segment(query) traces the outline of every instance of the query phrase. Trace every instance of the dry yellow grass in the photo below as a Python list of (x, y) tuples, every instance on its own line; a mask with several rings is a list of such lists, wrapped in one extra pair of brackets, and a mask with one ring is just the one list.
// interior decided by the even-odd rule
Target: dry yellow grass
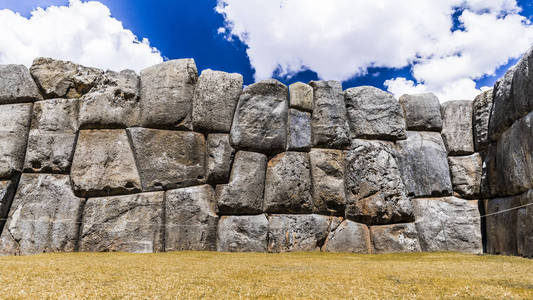
[(515, 257), (481, 256), (445, 253), (370, 255), (312, 253), (265, 254), (253, 253), (178, 252), (157, 254), (89, 253), (49, 254), (23, 257), (0, 257), (0, 298), (51, 298), (55, 299), (92, 298), (130, 299), (135, 298), (214, 298), (221, 299), (256, 298), (354, 298), (358, 299), (393, 298), (411, 299), (458, 298), (533, 299), (533, 260)]

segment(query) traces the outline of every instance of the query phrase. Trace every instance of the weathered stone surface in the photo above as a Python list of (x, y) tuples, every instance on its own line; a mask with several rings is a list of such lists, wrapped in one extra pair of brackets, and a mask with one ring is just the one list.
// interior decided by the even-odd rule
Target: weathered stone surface
[(42, 57), (34, 60), (30, 70), (31, 75), (39, 87), (45, 99), (58, 98), (79, 98), (83, 95), (91, 90), (95, 86), (103, 71), (99, 69), (86, 67), (66, 61), (56, 60), (49, 58), (43, 58)]
[(323, 247), (323, 251), (330, 252), (341, 252), (364, 253), (371, 253), (371, 243), (369, 230), (366, 225), (357, 223), (349, 220), (345, 220), (333, 231), (329, 235)]
[(416, 227), (418, 232), (420, 245), (423, 251), (453, 251), (480, 254), (483, 252), (481, 236), (480, 214), (478, 207), (478, 202), (474, 200), (465, 200), (454, 197), (446, 197), (443, 198), (414, 199), (413, 202), (415, 208), (416, 222)]
[(71, 175), (74, 191), (79, 197), (101, 197), (122, 194), (129, 194), (141, 191), (141, 183), (131, 148), (125, 130), (80, 130), (71, 170)]
[(51, 173), (68, 173), (71, 165), (78, 126), (78, 99), (49, 99), (51, 100), (38, 101), (33, 104), (33, 112), (28, 141), (24, 166), (24, 172)]
[(265, 184), (265, 177), (267, 161), (266, 155), (258, 153), (243, 151), (238, 151), (235, 157), (230, 177), (230, 183), (216, 186), (216, 195), (219, 214), (257, 214), (263, 212), (263, 192)]
[(0, 181), (0, 234), (5, 223), (16, 191), (16, 186), (19, 178), (15, 178), (12, 180)]
[(208, 185), (198, 186), (166, 191), (166, 223), (165, 251), (175, 251), (192, 250), (201, 251), (216, 250), (216, 238), (218, 217), (216, 211), (215, 193), (212, 187)]
[(312, 148), (309, 154), (310, 158), (313, 190), (312, 196), (314, 205), (313, 212), (322, 214), (333, 215), (344, 215), (344, 211), (346, 200), (344, 186), (344, 177), (345, 173), (344, 160), (344, 154), (342, 150), (322, 149)]
[(476, 97), (473, 103), (473, 127), (474, 147), (477, 152), (486, 150), (488, 146), (489, 140), (488, 132), (489, 126), (489, 121), (492, 108), (493, 104), (493, 90), (491, 89), (482, 93)]
[(124, 70), (119, 73), (111, 71), (106, 71), (104, 75), (99, 79), (97, 85), (80, 99), (79, 120), (81, 128), (122, 128), (135, 126), (139, 125), (140, 108), (139, 103), (139, 77), (133, 70)]
[(459, 100), (457, 101), (449, 101), (442, 104), (442, 109), (443, 125), (442, 134), (445, 145), (449, 155), (466, 155), (474, 153), (473, 133), (472, 126), (473, 105), (472, 101), (464, 100)]
[(235, 148), (260, 152), (280, 152), (286, 150), (286, 131), (288, 114), (287, 87), (278, 81), (273, 79), (264, 80), (246, 87), (240, 97), (235, 113), (231, 130), (230, 141)]
[(400, 104), (391, 94), (374, 87), (368, 86), (361, 86), (348, 89), (344, 92), (351, 137), (352, 138), (378, 139), (387, 140), (397, 140), (406, 138), (406, 124)]
[(352, 148), (346, 155), (345, 185), (346, 189), (346, 218), (366, 224), (385, 224), (393, 222), (409, 222), (414, 220), (411, 201), (407, 198), (405, 188), (401, 176), (392, 142), (372, 141), (354, 139), (352, 143)]
[(140, 86), (141, 102), (140, 100), (141, 114), (141, 125), (145, 127), (188, 129), (192, 129), (192, 104), (195, 85), (197, 81), (198, 75), (195, 63), (193, 59), (181, 59), (167, 61), (157, 65), (149, 67), (141, 71), (140, 76), (141, 81)]
[(84, 200), (75, 196), (71, 191), (69, 175), (35, 174), (23, 174), (5, 226), (0, 237), (0, 255), (19, 255), (36, 254), (46, 252), (63, 252), (74, 251), (78, 238), (78, 218)]
[(313, 88), (313, 109), (312, 122), (313, 146), (320, 148), (347, 149), (350, 145), (349, 127), (343, 93), (341, 83), (337, 81), (312, 81), (308, 84)]
[(93, 252), (113, 252), (118, 251), (123, 252), (150, 253), (163, 251), (163, 235), (162, 231), (164, 192), (154, 192), (140, 194), (88, 199), (84, 208), (80, 235), (79, 250)]
[(533, 111), (533, 47), (531, 47), (523, 56), (520, 61), (516, 64), (512, 84), (513, 105), (514, 111), (513, 118), (515, 121)]
[(203, 71), (200, 76), (194, 93), (192, 118), (194, 130), (202, 132), (221, 132), (228, 133), (231, 128), (234, 112), (243, 88), (243, 79), (242, 75), (234, 73), (227, 73), (208, 69)]
[(11, 104), (16, 103), (31, 102), (42, 99), (37, 86), (33, 80), (28, 69), (22, 65), (6, 64), (8, 65), (0, 65), (0, 104)]
[(293, 108), (306, 111), (313, 111), (313, 88), (310, 86), (301, 82), (297, 82), (289, 85), (290, 101), (290, 107)]
[(517, 211), (517, 250), (518, 254), (526, 257), (533, 258), (533, 193), (533, 189), (525, 193), (520, 196), (521, 200), (521, 205), (524, 206)]
[(247, 216), (222, 216), (219, 220), (217, 232), (217, 251), (232, 252), (267, 252), (267, 239), (269, 223), (267, 217), (261, 213), (261, 215)]
[[(268, 252), (275, 252), (311, 251), (319, 251), (326, 239), (330, 230), (331, 225), (336, 227), (340, 223), (337, 218), (311, 214), (309, 215), (291, 215), (283, 214), (281, 215), (271, 215), (269, 218), (269, 227)], [(336, 223), (333, 219), (336, 219)]]
[(140, 128), (129, 128), (128, 132), (131, 138), (133, 148), (138, 167), (142, 185), (144, 191), (150, 191), (175, 188), (201, 184), (206, 181), (205, 159), (206, 155), (206, 148), (205, 139), (203, 135), (199, 133), (183, 131), (176, 131)]
[(503, 77), (497, 80), (494, 86), (493, 97), (493, 107), (491, 111), (488, 134), (491, 141), (497, 141), (502, 133), (511, 126), (515, 119), (514, 114), (512, 88), (512, 83), (515, 71), (515, 66), (514, 68), (509, 69)]
[(311, 127), (311, 114), (306, 112), (302, 112), (298, 110), (294, 109), (290, 109), (289, 112), (288, 130), (287, 145), (287, 150), (292, 151), (309, 151), (311, 147), (312, 138)]
[(373, 243), (373, 252), (378, 254), (383, 253), (406, 252), (420, 252), (421, 248), (418, 239), (418, 233), (414, 223), (407, 223), (403, 224), (398, 224), (378, 226), (371, 226), (370, 229), (371, 238)]
[(228, 134), (209, 134), (207, 140), (207, 181), (214, 184), (221, 183), (227, 183), (229, 179), (231, 168), (235, 153), (235, 149), (230, 144)]
[(22, 171), (26, 149), (32, 106), (31, 102), (24, 104), (8, 104), (0, 106), (0, 178), (9, 178), (16, 172)]
[(471, 198), (479, 195), (481, 182), (482, 170), (482, 160), (479, 153), (475, 153), (468, 156), (461, 156), (449, 157), (449, 163), (453, 188), (453, 190), (463, 197)]
[(266, 175), (264, 202), (264, 208), (265, 212), (274, 213), (308, 213), (312, 212), (313, 206), (311, 192), (311, 182), (309, 156), (307, 153), (295, 152), (284, 152), (271, 159), (268, 163)]
[(408, 139), (397, 142), (397, 147), (399, 156), (399, 163), (403, 181), (408, 192), (408, 196), (415, 196), (419, 197), (432, 196), (451, 195), (452, 191), (452, 186), (449, 171), (449, 167), (444, 144), (440, 134), (429, 132), (421, 132), (407, 131)]
[(517, 209), (511, 209), (521, 205), (520, 196), (512, 196), (510, 197), (490, 199), (485, 201), (486, 215), (488, 215), (486, 218), (487, 245), (487, 253), (491, 254), (510, 255), (518, 255), (517, 242), (517, 228), (518, 222)]
[(441, 131), (442, 127), (442, 120), (440, 103), (438, 98), (433, 93), (422, 93), (424, 94), (403, 95), (399, 98), (399, 102), (402, 107), (405, 116), (407, 129), (417, 131)]

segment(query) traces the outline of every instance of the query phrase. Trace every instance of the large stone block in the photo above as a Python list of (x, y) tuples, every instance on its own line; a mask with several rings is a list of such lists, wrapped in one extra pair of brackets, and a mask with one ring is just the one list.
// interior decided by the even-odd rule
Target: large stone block
[(166, 192), (165, 210), (166, 214), (165, 235), (165, 251), (175, 251), (192, 250), (201, 251), (216, 250), (216, 238), (218, 217), (216, 211), (215, 193), (212, 187), (207, 185), (171, 190)]
[(310, 86), (301, 82), (297, 82), (289, 85), (290, 101), (290, 107), (293, 108), (305, 111), (313, 111), (313, 88)]
[(267, 240), (269, 223), (267, 217), (261, 213), (261, 215), (247, 216), (224, 216), (220, 217), (217, 230), (217, 251), (232, 252), (267, 252)]
[(442, 135), (449, 155), (466, 155), (474, 153), (473, 131), (472, 128), (473, 106), (473, 102), (466, 100), (460, 100), (458, 101), (449, 101), (442, 104), (442, 110), (443, 124)]
[(193, 101), (193, 110), (192, 115), (193, 127), (195, 131), (206, 132), (220, 132), (229, 133), (232, 123), (234, 112), (243, 88), (243, 79), (242, 75), (234, 73), (227, 73), (208, 69), (201, 72), (195, 91)]
[(518, 254), (526, 257), (533, 258), (533, 193), (533, 188), (527, 192), (521, 195), (520, 198), (522, 208), (517, 211), (517, 250)]
[(295, 109), (290, 109), (289, 112), (288, 130), (287, 145), (287, 150), (292, 151), (309, 151), (311, 147), (312, 142), (311, 123), (311, 114), (307, 112), (303, 112)]
[(454, 191), (458, 193), (459, 195), (470, 199), (479, 195), (480, 194), (480, 190), (482, 171), (482, 160), (479, 153), (475, 153), (468, 156), (461, 156), (449, 157), (449, 163), (452, 182)]
[(80, 130), (71, 170), (71, 176), (74, 192), (81, 197), (102, 197), (120, 194), (129, 194), (141, 191), (141, 184), (134, 158), (125, 130)]
[(518, 120), (533, 111), (533, 47), (531, 47), (523, 56), (519, 62), (515, 65), (515, 73), (512, 81), (513, 109), (514, 107), (513, 119)]
[(84, 208), (80, 235), (79, 250), (91, 252), (123, 252), (150, 253), (163, 251), (163, 235), (162, 231), (164, 192), (154, 192), (140, 194), (88, 199)]
[(28, 69), (22, 65), (6, 64), (8, 65), (0, 65), (0, 104), (11, 104), (16, 103), (31, 102), (42, 99), (37, 86), (33, 80)]
[(209, 134), (207, 138), (207, 181), (214, 184), (221, 183), (227, 183), (229, 179), (231, 168), (235, 153), (235, 149), (231, 145), (229, 141), (229, 134), (218, 134)]
[(26, 149), (32, 106), (31, 102), (24, 104), (8, 104), (0, 106), (0, 178), (9, 178), (17, 172), (21, 172), (23, 167), (24, 160), (24, 156)]
[(1, 233), (7, 218), (16, 190), (17, 185), (19, 178), (13, 178), (13, 180), (0, 181), (0, 233)]
[(517, 239), (518, 227), (518, 209), (512, 209), (521, 206), (521, 196), (512, 196), (510, 197), (498, 198), (487, 200), (485, 201), (486, 217), (486, 227), (487, 253), (491, 254), (508, 255), (518, 255), (518, 243)]
[(41, 57), (34, 60), (30, 70), (31, 75), (39, 86), (44, 98), (48, 99), (55, 98), (79, 98), (93, 88), (103, 73), (103, 71), (99, 69), (86, 67), (66, 61), (56, 60), (49, 58), (43, 58)]
[(493, 90), (491, 89), (482, 93), (476, 97), (473, 103), (473, 132), (475, 151), (479, 152), (486, 150), (490, 141), (488, 136), (489, 124), (490, 116), (493, 105)]
[(411, 201), (407, 197), (392, 142), (370, 141), (354, 139), (352, 143), (352, 148), (346, 155), (345, 185), (346, 189), (346, 218), (365, 224), (382, 224), (402, 222), (409, 222), (414, 220)]
[(368, 86), (361, 86), (348, 89), (344, 92), (350, 129), (351, 138), (379, 139), (384, 140), (397, 140), (406, 138), (406, 124), (400, 104), (391, 94), (374, 87)]
[(369, 230), (366, 225), (357, 223), (349, 220), (345, 220), (335, 229), (330, 233), (322, 249), (323, 251), (330, 252), (341, 252), (364, 253), (371, 253), (372, 246), (371, 243)]
[(346, 149), (349, 148), (350, 144), (349, 124), (348, 123), (346, 109), (341, 83), (337, 81), (313, 81), (309, 83), (313, 90), (313, 113), (311, 122), (313, 138), (313, 146), (321, 148)]
[(149, 67), (141, 71), (140, 76), (141, 81), (140, 86), (141, 104), (141, 125), (147, 127), (181, 129), (192, 129), (192, 104), (195, 85), (197, 81), (198, 75), (195, 63), (193, 59), (181, 59), (167, 61), (160, 64)]
[(312, 212), (313, 206), (311, 192), (312, 187), (311, 183), (309, 158), (308, 154), (299, 152), (284, 152), (271, 159), (268, 163), (265, 186), (264, 205), (265, 212), (274, 213), (308, 213)]
[(408, 252), (420, 252), (421, 248), (418, 239), (418, 233), (414, 223), (407, 223), (403, 224), (398, 224), (378, 226), (370, 226), (370, 232), (373, 245), (373, 252), (378, 254), (383, 253)]
[(452, 188), (446, 151), (441, 135), (437, 133), (407, 131), (408, 139), (397, 142), (399, 163), (403, 181), (407, 189), (409, 196), (414, 196), (418, 197), (431, 196), (452, 195)]
[(68, 173), (70, 170), (74, 149), (78, 127), (78, 99), (58, 99), (60, 98), (34, 102), (33, 112), (26, 153), (24, 168), (24, 172), (51, 173)]
[(286, 131), (288, 115), (287, 87), (278, 81), (273, 79), (269, 79), (251, 85), (245, 88), (240, 97), (235, 113), (231, 130), (230, 141), (235, 148), (267, 153), (280, 152), (286, 150)]
[(267, 161), (267, 157), (263, 154), (243, 151), (238, 151), (235, 157), (230, 177), (230, 183), (216, 186), (216, 195), (219, 214), (236, 214), (240, 215), (245, 214), (257, 214), (263, 212), (263, 194), (265, 183), (265, 178)]
[(493, 105), (489, 120), (490, 120), (489, 124), (488, 135), (491, 141), (497, 141), (502, 133), (514, 123), (515, 119), (514, 114), (512, 88), (512, 83), (515, 71), (514, 67), (508, 70), (503, 77), (497, 80), (494, 86), (493, 97)]
[(309, 153), (310, 158), (313, 190), (312, 194), (314, 207), (312, 212), (322, 214), (343, 216), (346, 202), (346, 197), (344, 187), (344, 178), (345, 174), (344, 159), (344, 154), (343, 150), (323, 149), (313, 148)]
[(176, 131), (152, 129), (140, 128), (129, 128), (128, 132), (130, 136), (141, 180), (143, 191), (150, 191), (183, 187), (205, 183), (206, 179), (206, 148), (205, 139), (203, 135), (199, 133), (183, 131)]
[(22, 174), (17, 193), (11, 207), (7, 221), (0, 237), (0, 255), (20, 255), (37, 254), (45, 252), (64, 252), (75, 251), (78, 238), (78, 220), (84, 200), (75, 196), (72, 192), (69, 175), (35, 174)]
[(433, 93), (424, 93), (423, 94), (403, 95), (399, 98), (399, 102), (401, 105), (405, 116), (407, 129), (417, 131), (436, 131), (440, 132), (442, 128), (442, 123), (441, 108), (439, 100)]
[(480, 215), (478, 207), (478, 202), (474, 200), (469, 201), (453, 197), (446, 197), (443, 198), (414, 199), (413, 202), (415, 208), (416, 222), (416, 227), (418, 232), (420, 245), (423, 251), (451, 251), (481, 254), (483, 251), (481, 235)]

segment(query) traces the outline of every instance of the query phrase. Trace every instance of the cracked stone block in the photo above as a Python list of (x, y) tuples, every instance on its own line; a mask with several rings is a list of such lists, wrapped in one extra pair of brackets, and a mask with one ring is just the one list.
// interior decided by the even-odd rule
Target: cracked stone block
[(449, 163), (453, 188), (460, 196), (468, 198), (476, 197), (480, 194), (480, 190), (482, 171), (482, 161), (480, 153), (475, 153), (468, 156), (461, 156), (449, 157)]
[(314, 204), (313, 212), (328, 215), (344, 215), (346, 200), (344, 185), (345, 168), (344, 165), (344, 154), (343, 150), (323, 149), (313, 148), (309, 153), (311, 166), (312, 190), (313, 206)]
[(20, 178), (13, 178), (13, 180), (6, 180), (0, 181), (0, 233), (1, 233), (7, 218), (16, 190), (17, 183)]
[(423, 94), (403, 95), (399, 98), (399, 102), (402, 107), (405, 116), (407, 129), (415, 131), (436, 131), (440, 132), (442, 128), (442, 121), (440, 101), (433, 93), (424, 93)]
[(370, 226), (370, 232), (373, 244), (373, 253), (379, 254), (384, 253), (413, 252), (420, 252), (421, 248), (418, 239), (418, 233), (414, 223), (406, 223), (402, 224), (397, 224), (377, 226)]
[(473, 124), (473, 102), (468, 100), (449, 101), (442, 104), (442, 111), (443, 123), (442, 136), (449, 155), (468, 155), (474, 153)]
[(310, 86), (301, 82), (297, 82), (289, 85), (290, 101), (290, 107), (293, 108), (305, 111), (313, 111), (313, 88)]
[(473, 132), (475, 151), (479, 152), (486, 150), (490, 142), (489, 135), (489, 124), (490, 116), (493, 105), (493, 88), (482, 93), (476, 97), (473, 103)]
[(32, 78), (28, 69), (23, 65), (8, 64), (4, 65), (0, 65), (0, 104), (9, 104), (31, 102), (42, 99), (37, 86)]
[(147, 193), (130, 195), (88, 199), (84, 208), (80, 235), (79, 250), (87, 252), (121, 252), (150, 253), (163, 251), (163, 232), (162, 232), (164, 196), (164, 192)]
[(230, 145), (229, 134), (218, 134), (209, 134), (207, 138), (207, 181), (214, 184), (223, 183), (227, 183), (229, 180), (230, 173), (236, 150)]
[(312, 138), (311, 129), (311, 114), (307, 112), (302, 112), (295, 109), (290, 109), (289, 112), (288, 130), (287, 145), (287, 150), (292, 151), (301, 151), (308, 152), (311, 148), (311, 142)]
[(361, 253), (365, 254), (371, 252), (372, 247), (370, 237), (370, 231), (366, 225), (357, 223), (349, 220), (344, 220), (338, 227), (329, 234), (324, 246), (323, 246), (322, 250), (328, 252), (340, 252)]
[(261, 215), (245, 216), (221, 216), (219, 220), (217, 231), (217, 251), (222, 252), (267, 252), (267, 239), (269, 223), (267, 217), (261, 213)]
[(0, 178), (10, 178), (16, 173), (22, 171), (26, 149), (28, 135), (32, 108), (32, 103), (26, 103), (24, 104), (10, 104), (0, 105)]

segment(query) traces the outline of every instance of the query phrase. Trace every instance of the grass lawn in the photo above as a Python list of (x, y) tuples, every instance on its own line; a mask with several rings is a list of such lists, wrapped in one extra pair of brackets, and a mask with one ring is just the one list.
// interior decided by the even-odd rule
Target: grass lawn
[(483, 256), (443, 253), (368, 255), (319, 253), (297, 253), (275, 254), (196, 252), (176, 252), (155, 254), (99, 253), (81, 253), (49, 254), (21, 257), (0, 257), (0, 298), (116, 298), (216, 298), (220, 299), (251, 298), (354, 298), (361, 299), (384, 298), (418, 298), (533, 299), (533, 260), (515, 257)]

